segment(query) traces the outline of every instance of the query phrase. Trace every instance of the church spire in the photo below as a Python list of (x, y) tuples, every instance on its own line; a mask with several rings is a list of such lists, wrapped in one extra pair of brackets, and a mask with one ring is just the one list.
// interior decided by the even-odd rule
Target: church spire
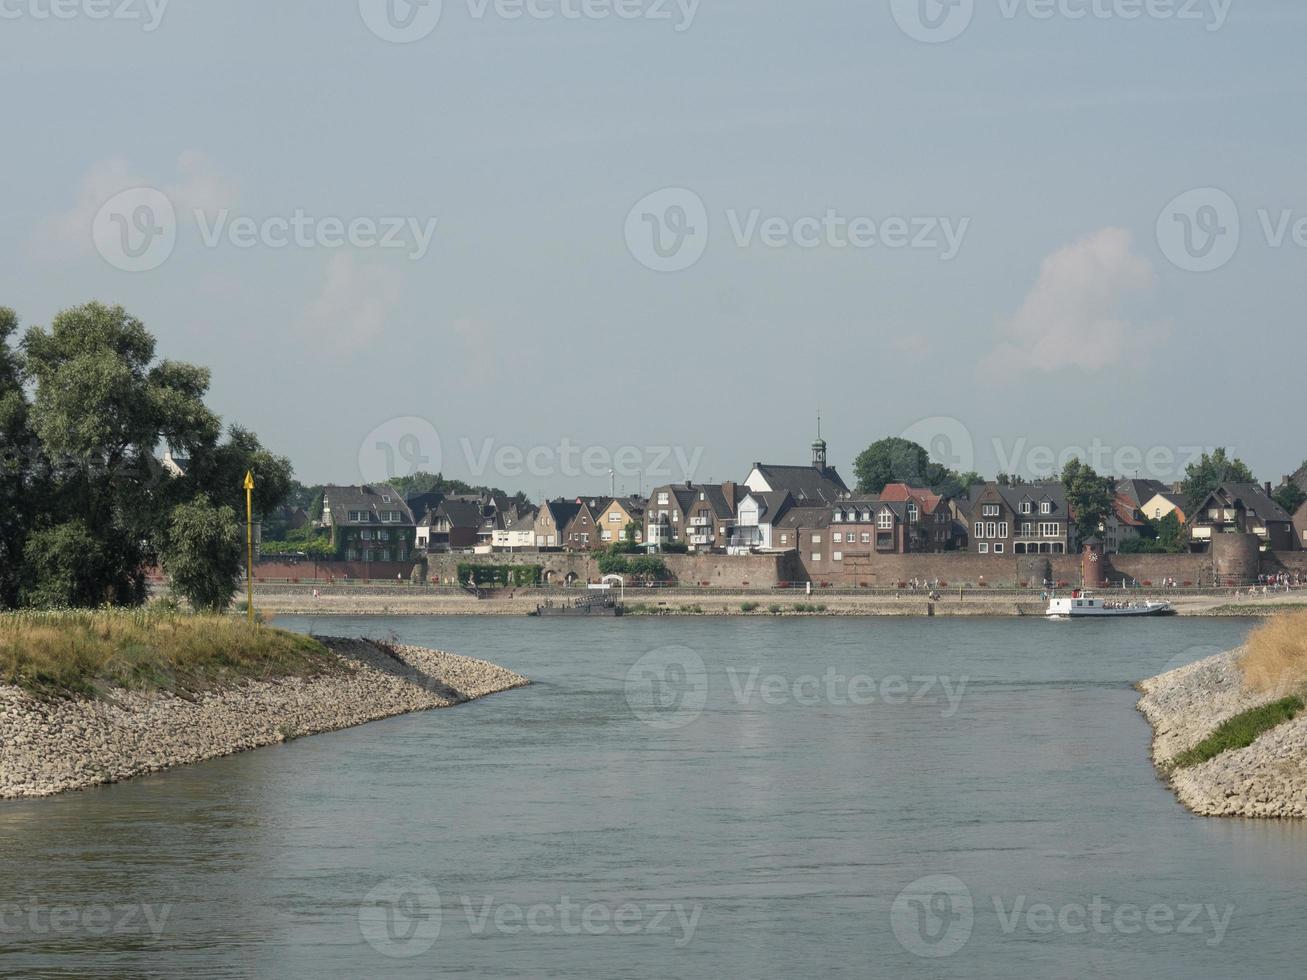
[(821, 412), (819, 407), (817, 415), (817, 438), (812, 445), (813, 459), (813, 467), (820, 471), (824, 471), (827, 466), (827, 445), (821, 435)]

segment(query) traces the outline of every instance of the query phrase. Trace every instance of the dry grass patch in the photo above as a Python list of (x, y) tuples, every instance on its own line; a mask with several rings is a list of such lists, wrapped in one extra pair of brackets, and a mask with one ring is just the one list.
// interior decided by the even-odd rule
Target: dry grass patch
[(243, 620), (213, 615), (191, 615), (143, 610), (106, 610), (102, 611), (28, 612), (0, 614), (0, 684), (15, 685), (41, 697), (96, 697), (114, 689), (139, 690), (170, 690), (187, 694), (227, 686), (246, 680), (318, 675), (340, 669), (339, 660), (311, 637), (260, 626), (252, 628)]
[(1252, 632), (1247, 641), (1245, 651), (1239, 662), (1247, 689), (1258, 692), (1287, 696), (1307, 690), (1307, 612), (1294, 612), (1276, 616)]

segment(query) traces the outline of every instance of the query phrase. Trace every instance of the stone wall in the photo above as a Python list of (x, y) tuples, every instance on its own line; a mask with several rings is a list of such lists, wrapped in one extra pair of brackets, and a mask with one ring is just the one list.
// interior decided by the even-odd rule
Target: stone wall
[(394, 581), (398, 575), (405, 582), (409, 581), (414, 565), (414, 561), (396, 562), (372, 562), (331, 560), (315, 561), (310, 559), (294, 562), (281, 559), (261, 559), (255, 563), (255, 582), (276, 580), (306, 582), (336, 582), (348, 579), (360, 581), (377, 580)]

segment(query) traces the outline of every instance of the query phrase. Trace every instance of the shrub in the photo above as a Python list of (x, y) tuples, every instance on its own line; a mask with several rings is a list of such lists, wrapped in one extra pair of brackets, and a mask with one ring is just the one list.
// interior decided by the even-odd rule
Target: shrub
[(751, 613), (757, 610), (760, 604), (757, 602), (745, 602), (740, 605), (743, 613)]
[(779, 615), (782, 611), (782, 606), (778, 604), (773, 603), (768, 606), (768, 610), (771, 614), (775, 615)]

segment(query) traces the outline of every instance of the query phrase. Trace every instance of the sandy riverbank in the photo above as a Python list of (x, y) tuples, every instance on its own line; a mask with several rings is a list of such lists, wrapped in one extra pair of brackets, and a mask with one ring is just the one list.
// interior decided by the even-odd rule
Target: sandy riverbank
[(1232, 716), (1277, 699), (1275, 694), (1257, 694), (1246, 691), (1238, 662), (1242, 650), (1233, 650), (1141, 682), (1138, 688), (1144, 695), (1137, 706), (1154, 728), (1152, 754), (1159, 771), (1166, 775), (1181, 802), (1193, 812), (1204, 815), (1260, 817), (1307, 817), (1307, 713), (1264, 733), (1246, 748), (1227, 751), (1197, 766), (1169, 771), (1169, 764), (1180, 753), (1196, 745)]
[(116, 781), (147, 773), (414, 711), (448, 707), (530, 683), (526, 678), (491, 663), (411, 646), (380, 647), (367, 641), (319, 638), (342, 661), (343, 670), (328, 675), (271, 682), (254, 682), (188, 699), (164, 692), (119, 692), (110, 699), (39, 701), (17, 688), (0, 686), (0, 798), (39, 797)]

